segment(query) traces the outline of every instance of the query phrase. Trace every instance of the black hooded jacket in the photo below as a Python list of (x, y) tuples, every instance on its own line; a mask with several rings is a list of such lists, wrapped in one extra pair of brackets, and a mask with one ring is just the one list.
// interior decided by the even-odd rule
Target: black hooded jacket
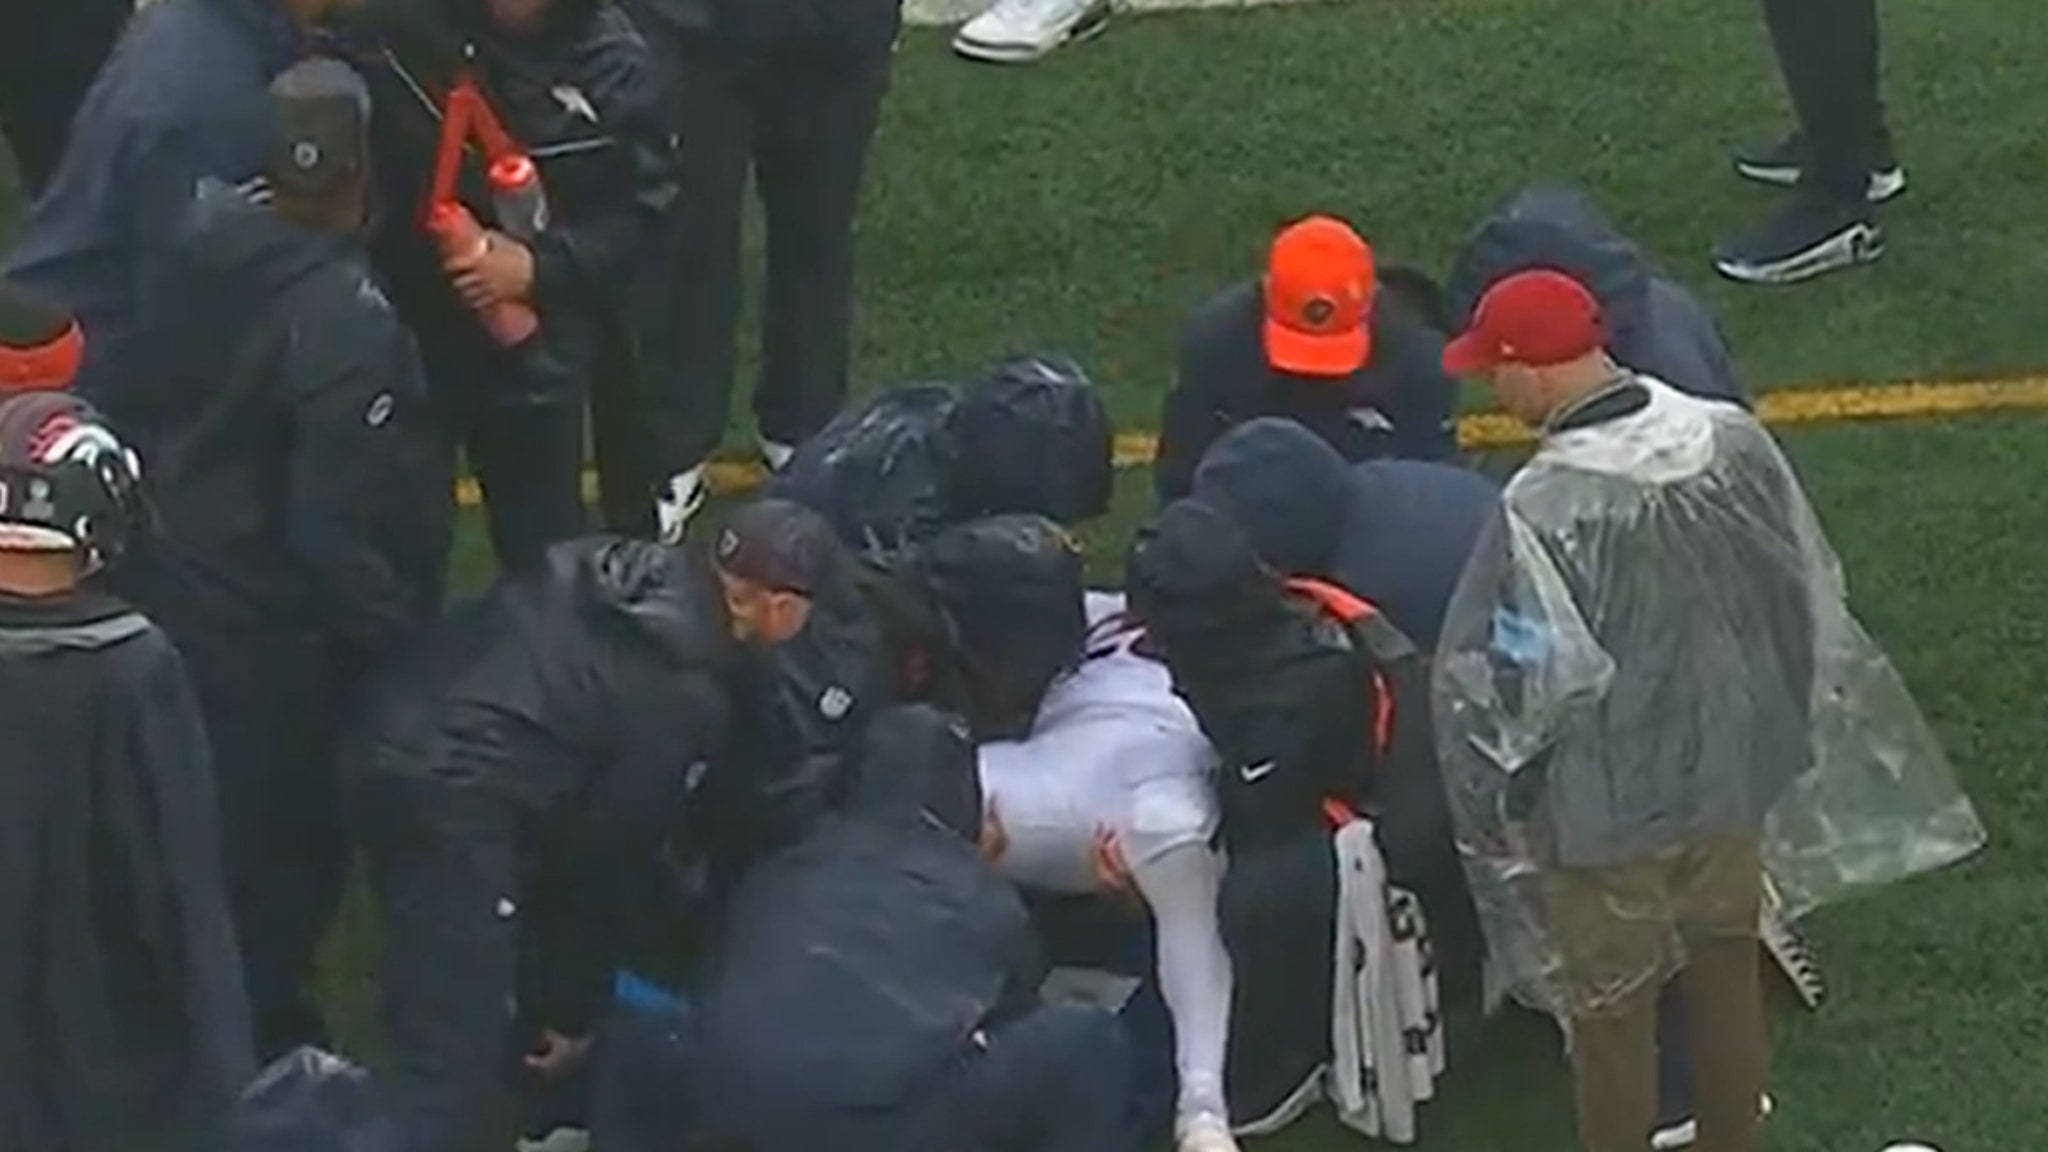
[(1464, 327), (1487, 288), (1513, 272), (1545, 267), (1564, 271), (1585, 283), (1599, 299), (1609, 326), (1610, 350), (1619, 362), (1693, 395), (1748, 405), (1748, 398), (1723, 331), (1708, 308), (1685, 287), (1655, 270), (1639, 247), (1616, 229), (1582, 191), (1568, 186), (1537, 184), (1522, 189), (1500, 203), (1476, 229), (1455, 258), (1444, 288), (1451, 326)]
[(902, 1109), (929, 1097), (980, 1031), (1029, 1001), (1043, 975), (1038, 944), (1020, 896), (981, 859), (975, 843), (982, 816), (975, 753), (964, 730), (937, 710), (913, 706), (880, 713), (869, 729), (858, 785), (844, 810), (753, 870), (739, 891), (703, 1007), (703, 1095), (712, 1132), (761, 1152), (820, 1147), (883, 1148)]
[(415, 664), (388, 686), (365, 770), (427, 783), (451, 805), (491, 804), (515, 814), (522, 852), (534, 863), (522, 887), (527, 906), (541, 909), (540, 967), (530, 1001), (543, 1022), (567, 1031), (580, 1029), (600, 1001), (630, 927), (606, 897), (635, 888), (656, 861), (662, 840), (677, 828), (694, 767), (713, 758), (726, 727), (730, 642), (718, 595), (709, 575), (679, 550), (651, 543), (599, 537), (557, 544), (539, 568), (500, 583), (486, 598), (451, 617)]
[(1241, 425), (1216, 443), (1194, 476), (1193, 497), (1232, 517), (1268, 566), (1281, 573), (1328, 579), (1374, 605), (1425, 651), (1433, 650), (1451, 595), (1500, 499), (1497, 484), (1474, 471), (1451, 464), (1393, 459), (1348, 464), (1320, 439), (1294, 422), (1268, 418)]
[(159, 395), (173, 399), (146, 463), (159, 519), (159, 537), (135, 565), (136, 595), (175, 635), (190, 627), (222, 634), (254, 631), (301, 636), (310, 659), (341, 671), (376, 667), (438, 614), (449, 518), (448, 471), (413, 340), (386, 300), (360, 247), (348, 238), (302, 230), (222, 184), (202, 189), (177, 252), (184, 353)]
[[(492, 402), (572, 401), (589, 370), (590, 344), (600, 310), (617, 306), (616, 290), (634, 281), (633, 267), (678, 195), (677, 127), (647, 44), (626, 14), (608, 0), (555, 0), (546, 23), (531, 35), (513, 36), (495, 30), (481, 0), (381, 0), (364, 23), (341, 41), (371, 86), (377, 112), (373, 126), (382, 218), (374, 249), (400, 309), (426, 345), (435, 387), (449, 387), (443, 365), (466, 356), (470, 365), (499, 362), (486, 334), (453, 292), (423, 223), (446, 94), (456, 75), (467, 65), (508, 133), (537, 161), (552, 220), (533, 246), (535, 303), (545, 356), (524, 358), (515, 382), (502, 371), (480, 371)], [(494, 226), (480, 159), (469, 149), (458, 186), (463, 202), (484, 227)]]
[(127, 605), (103, 597), (79, 595), (33, 602), (0, 595), (0, 788), (0, 1004), (0, 1147), (41, 1152), (94, 1152), (130, 1148), (207, 1152), (224, 1147), (236, 1097), (254, 1071), (240, 957), (226, 905), (207, 741), (179, 657), (165, 636)]

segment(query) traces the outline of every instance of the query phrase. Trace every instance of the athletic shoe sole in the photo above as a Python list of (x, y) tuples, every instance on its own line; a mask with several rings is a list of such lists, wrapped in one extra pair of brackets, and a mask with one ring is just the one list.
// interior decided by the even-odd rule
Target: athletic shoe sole
[[(1767, 185), (1789, 188), (1797, 185), (1802, 175), (1802, 169), (1799, 165), (1761, 163), (1753, 161), (1736, 160), (1734, 169), (1744, 178)], [(1871, 173), (1867, 197), (1871, 204), (1888, 203), (1907, 190), (1907, 177), (1902, 167), (1895, 165)]]
[(1261, 1137), (1273, 1135), (1293, 1124), (1325, 1098), (1325, 1080), (1328, 1072), (1327, 1065), (1318, 1065), (1297, 1088), (1266, 1115), (1233, 1127), (1232, 1134), (1239, 1137)]
[[(1696, 1119), (1689, 1119), (1658, 1130), (1651, 1135), (1650, 1146), (1653, 1152), (1674, 1152), (1691, 1147), (1698, 1141), (1698, 1125)], [(1766, 1093), (1759, 1101), (1759, 1119), (1768, 1120), (1775, 1111), (1775, 1101)]]
[(1062, 46), (1078, 43), (1091, 39), (1105, 31), (1113, 11), (1112, 3), (1104, 2), (1093, 6), (1072, 25), (1046, 42), (1035, 44), (982, 42), (967, 37), (964, 30), (955, 37), (952, 46), (957, 55), (982, 62), (1006, 64), (1022, 64), (1035, 62)]
[(1884, 248), (1883, 233), (1874, 223), (1862, 222), (1842, 229), (1814, 245), (1769, 262), (1752, 262), (1716, 258), (1715, 267), (1725, 278), (1746, 284), (1778, 286), (1800, 283), (1831, 272), (1874, 262), (1882, 256)]

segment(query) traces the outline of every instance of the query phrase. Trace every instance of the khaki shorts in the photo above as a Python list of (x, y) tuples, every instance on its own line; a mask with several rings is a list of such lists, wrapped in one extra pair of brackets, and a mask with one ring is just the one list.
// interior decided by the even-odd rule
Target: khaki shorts
[(1754, 937), (1759, 933), (1763, 879), (1757, 841), (1750, 838), (1724, 838), (1679, 846), (1649, 858), (1606, 868), (1561, 870), (1542, 875), (1539, 884), (1543, 930), (1561, 961), (1554, 992), (1567, 1015), (1582, 1016), (1622, 1007), (1635, 991), (1652, 982), (1660, 984), (1686, 966), (1686, 941)]

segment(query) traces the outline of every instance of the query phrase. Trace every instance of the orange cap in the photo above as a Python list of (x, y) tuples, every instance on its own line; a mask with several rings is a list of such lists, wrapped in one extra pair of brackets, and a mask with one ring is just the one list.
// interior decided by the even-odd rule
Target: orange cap
[(1345, 222), (1328, 216), (1312, 216), (1284, 228), (1274, 239), (1264, 280), (1265, 319), (1262, 338), (1268, 362), (1280, 371), (1309, 376), (1342, 377), (1359, 370), (1371, 354), (1370, 315), (1376, 288), (1375, 263), (1371, 247)]

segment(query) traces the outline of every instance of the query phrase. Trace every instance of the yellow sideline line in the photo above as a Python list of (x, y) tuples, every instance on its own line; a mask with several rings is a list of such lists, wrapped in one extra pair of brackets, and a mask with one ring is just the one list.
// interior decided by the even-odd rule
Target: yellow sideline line
[[(1857, 420), (1942, 417), (2004, 410), (2048, 408), (2048, 376), (1968, 382), (1904, 382), (1880, 385), (1789, 389), (1765, 394), (1757, 404), (1762, 417), (1772, 425), (1803, 425)], [(1460, 419), (1458, 432), (1461, 445), (1468, 448), (1502, 448), (1530, 443), (1529, 430), (1512, 418), (1496, 412), (1475, 414)], [(710, 464), (708, 478), (713, 491), (722, 495), (744, 492), (759, 483), (765, 473), (756, 461), (721, 459)], [(1157, 438), (1153, 433), (1137, 432), (1119, 435), (1114, 449), (1118, 468), (1147, 466), (1156, 454)], [(465, 478), (456, 485), (460, 505), (472, 508), (481, 502), (481, 493), (473, 479)], [(596, 475), (587, 470), (584, 476), (585, 499), (596, 500)]]

